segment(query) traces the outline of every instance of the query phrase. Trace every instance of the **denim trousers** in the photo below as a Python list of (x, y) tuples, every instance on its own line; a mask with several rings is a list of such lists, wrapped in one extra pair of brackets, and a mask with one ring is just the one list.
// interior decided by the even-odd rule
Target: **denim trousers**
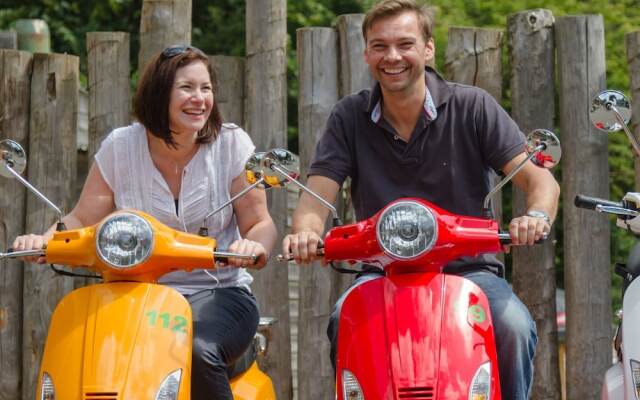
[[(525, 400), (529, 398), (533, 376), (533, 360), (537, 339), (535, 323), (526, 307), (513, 292), (506, 280), (487, 270), (476, 270), (459, 274), (475, 283), (483, 290), (489, 301), (495, 336), (502, 398), (512, 400)], [(378, 273), (366, 273), (358, 276), (347, 291), (338, 299), (330, 316), (327, 334), (331, 343), (331, 360), (335, 369), (337, 345), (338, 324), (341, 306), (349, 292), (354, 288), (368, 281), (383, 277)]]
[(233, 399), (226, 368), (242, 355), (252, 342), (259, 322), (259, 313), (257, 303), (254, 297), (248, 290), (238, 287), (204, 290), (187, 297), (192, 309), (193, 321), (193, 340), (192, 359), (191, 400), (229, 400)]

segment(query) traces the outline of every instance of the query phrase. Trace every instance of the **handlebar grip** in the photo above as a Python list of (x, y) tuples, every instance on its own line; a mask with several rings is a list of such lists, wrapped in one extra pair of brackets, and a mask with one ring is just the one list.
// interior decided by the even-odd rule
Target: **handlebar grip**
[[(293, 261), (294, 259), (291, 253), (290, 253), (286, 255), (280, 254), (277, 255), (277, 261), (282, 262), (284, 262)], [(319, 243), (317, 249), (316, 255), (319, 256), (324, 256), (324, 245), (323, 243)]]
[(586, 209), (595, 210), (598, 205), (617, 207), (623, 207), (623, 204), (620, 202), (616, 202), (609, 200), (592, 197), (581, 195), (576, 195), (574, 201), (574, 205), (577, 207)]
[[(512, 241), (509, 232), (505, 231), (503, 232), (499, 232), (499, 235), (498, 235), (500, 243), (504, 246), (505, 245), (511, 245)], [(534, 244), (541, 244), (545, 242), (548, 238), (548, 234), (545, 234), (544, 236), (534, 242)]]

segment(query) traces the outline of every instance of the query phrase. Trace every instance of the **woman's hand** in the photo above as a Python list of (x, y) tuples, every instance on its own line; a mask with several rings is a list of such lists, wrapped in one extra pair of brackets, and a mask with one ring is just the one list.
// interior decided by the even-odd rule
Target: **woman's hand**
[(229, 258), (228, 261), (229, 265), (259, 269), (263, 268), (266, 264), (269, 257), (264, 247), (261, 243), (247, 239), (239, 239), (232, 243), (229, 248), (229, 252), (238, 253), (244, 255), (253, 255), (258, 257), (255, 263), (248, 259)]
[[(12, 247), (14, 251), (35, 250), (43, 249), (47, 241), (43, 235), (27, 234), (29, 235), (25, 235), (19, 236), (14, 240)], [(46, 263), (46, 258), (43, 256), (28, 256), (19, 258), (23, 261), (30, 262), (36, 262), (40, 264)]]

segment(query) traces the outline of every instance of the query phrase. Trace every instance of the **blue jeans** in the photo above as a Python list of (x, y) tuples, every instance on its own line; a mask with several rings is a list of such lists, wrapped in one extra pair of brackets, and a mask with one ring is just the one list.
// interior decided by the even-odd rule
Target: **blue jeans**
[[(496, 342), (502, 398), (512, 400), (529, 399), (533, 374), (533, 360), (537, 339), (535, 323), (525, 305), (520, 301), (506, 281), (493, 273), (485, 270), (478, 270), (459, 274), (473, 282), (483, 290), (489, 301)], [(327, 332), (331, 345), (331, 360), (335, 369), (335, 362), (337, 342), (338, 324), (341, 307), (348, 293), (357, 286), (371, 280), (379, 278), (383, 275), (368, 272), (357, 277), (347, 291), (338, 299), (330, 316)]]

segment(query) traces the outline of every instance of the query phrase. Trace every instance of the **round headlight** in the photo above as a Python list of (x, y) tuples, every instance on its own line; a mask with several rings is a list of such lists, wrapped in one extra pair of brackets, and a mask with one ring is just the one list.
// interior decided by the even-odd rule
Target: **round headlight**
[(383, 212), (378, 221), (376, 229), (377, 239), (385, 252), (394, 258), (409, 259), (417, 257), (431, 249), (437, 239), (437, 225), (435, 217), (429, 209), (420, 203), (409, 201), (403, 201), (394, 204)]
[(99, 257), (105, 262), (115, 268), (127, 268), (142, 263), (149, 257), (153, 244), (153, 232), (149, 223), (144, 219), (137, 215), (129, 213), (121, 213), (113, 216), (104, 222), (99, 229), (97, 237), (97, 248)]

